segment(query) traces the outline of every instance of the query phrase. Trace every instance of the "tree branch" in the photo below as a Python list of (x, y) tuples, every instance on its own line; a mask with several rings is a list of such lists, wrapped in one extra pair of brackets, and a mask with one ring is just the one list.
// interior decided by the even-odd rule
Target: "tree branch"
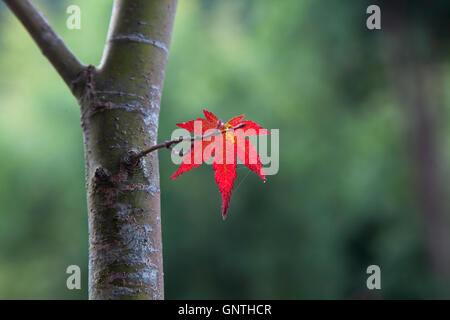
[(25, 27), (42, 52), (51, 63), (68, 86), (71, 87), (71, 83), (85, 66), (81, 63), (64, 43), (61, 38), (57, 35), (48, 22), (33, 3), (29, 0), (3, 0), (5, 3)]
[(247, 124), (242, 123), (238, 125), (224, 130), (216, 130), (208, 134), (194, 137), (181, 137), (177, 139), (172, 140), (163, 142), (164, 143), (157, 144), (147, 149), (140, 152), (133, 157), (135, 161), (136, 161), (150, 153), (156, 150), (163, 148), (167, 148), (171, 150), (173, 146), (184, 141), (188, 141), (193, 142), (199, 140), (203, 140), (213, 136), (219, 135), (224, 133), (242, 128)]

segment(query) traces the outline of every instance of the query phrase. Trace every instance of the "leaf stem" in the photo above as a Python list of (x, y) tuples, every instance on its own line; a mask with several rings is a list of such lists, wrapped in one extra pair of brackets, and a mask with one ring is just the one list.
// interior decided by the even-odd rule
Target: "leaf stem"
[(227, 132), (236, 130), (242, 128), (247, 124), (244, 123), (239, 124), (239, 125), (222, 130), (216, 130), (205, 135), (191, 137), (182, 137), (154, 145), (149, 148), (138, 153), (133, 157), (136, 161), (150, 153), (154, 151), (162, 148), (166, 148), (172, 150), (173, 146), (184, 141), (188, 141), (193, 142), (199, 140), (203, 140), (210, 137), (219, 135)]

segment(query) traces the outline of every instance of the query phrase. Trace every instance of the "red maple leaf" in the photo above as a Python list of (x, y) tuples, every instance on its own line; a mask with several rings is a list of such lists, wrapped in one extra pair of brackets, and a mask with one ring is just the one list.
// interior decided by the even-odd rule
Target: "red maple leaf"
[(229, 202), (236, 177), (236, 168), (237, 164), (236, 157), (266, 182), (265, 173), (263, 167), (256, 149), (245, 136), (250, 136), (270, 134), (271, 133), (250, 120), (242, 120), (244, 115), (238, 116), (225, 123), (216, 117), (213, 113), (203, 110), (206, 119), (199, 119), (177, 124), (178, 126), (187, 130), (192, 133), (199, 135), (199, 138), (194, 140), (191, 146), (190, 152), (184, 157), (182, 163), (171, 179), (173, 179), (206, 161), (214, 155), (213, 164), (213, 169), (215, 172), (215, 179), (222, 197), (222, 215), (225, 220)]

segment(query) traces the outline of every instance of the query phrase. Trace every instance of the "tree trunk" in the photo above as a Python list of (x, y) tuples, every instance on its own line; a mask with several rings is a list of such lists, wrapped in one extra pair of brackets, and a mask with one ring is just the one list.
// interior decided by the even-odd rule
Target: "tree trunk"
[(159, 173), (157, 152), (152, 153), (138, 161), (133, 160), (133, 154), (156, 144), (161, 95), (170, 40), (177, 0), (115, 0), (108, 37), (101, 65), (97, 68), (83, 66), (64, 44), (30, 0), (3, 0), (22, 23), (45, 55), (50, 61), (77, 98), (81, 107), (81, 121), (84, 135), (89, 229), (89, 299), (164, 299), (162, 256)]
[(81, 107), (86, 159), (86, 174), (89, 217), (89, 295), (91, 299), (141, 298), (148, 299), (164, 299), (163, 276), (158, 157), (156, 152), (148, 155), (136, 166), (128, 165), (129, 152), (136, 152), (156, 144), (161, 94), (176, 4), (176, 0), (120, 0), (115, 2), (107, 43), (102, 62), (98, 70), (91, 67), (84, 73), (85, 90), (79, 101)]
[(449, 219), (446, 206), (444, 174), (442, 169), (440, 144), (438, 132), (439, 124), (439, 115), (443, 99), (442, 92), (442, 76), (439, 63), (437, 44), (431, 31), (424, 25), (421, 32), (426, 32), (426, 44), (417, 41), (413, 20), (409, 19), (404, 12), (405, 7), (398, 3), (386, 1), (383, 6), (385, 10), (386, 42), (388, 49), (388, 63), (392, 84), (400, 103), (403, 107), (407, 124), (407, 137), (411, 160), (415, 175), (415, 186), (418, 205), (423, 217), (426, 244), (427, 258), (435, 276), (441, 279), (450, 279), (450, 252)]

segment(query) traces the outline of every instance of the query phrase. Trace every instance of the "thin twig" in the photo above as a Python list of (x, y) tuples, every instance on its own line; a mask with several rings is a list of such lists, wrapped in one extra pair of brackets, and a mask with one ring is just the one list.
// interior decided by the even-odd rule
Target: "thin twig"
[(3, 0), (4, 2), (25, 27), (40, 49), (70, 88), (71, 83), (77, 76), (81, 70), (85, 67), (76, 57), (64, 43), (62, 39), (56, 34), (46, 19), (33, 3), (29, 0)]
[(134, 156), (134, 160), (139, 160), (139, 159), (156, 150), (163, 148), (167, 148), (173, 151), (173, 146), (184, 141), (188, 141), (193, 142), (198, 140), (202, 140), (228, 132), (242, 128), (247, 124), (243, 123), (239, 124), (239, 125), (229, 128), (222, 130), (216, 130), (205, 135), (190, 137), (182, 137), (172, 140), (157, 144), (147, 149), (140, 152)]

